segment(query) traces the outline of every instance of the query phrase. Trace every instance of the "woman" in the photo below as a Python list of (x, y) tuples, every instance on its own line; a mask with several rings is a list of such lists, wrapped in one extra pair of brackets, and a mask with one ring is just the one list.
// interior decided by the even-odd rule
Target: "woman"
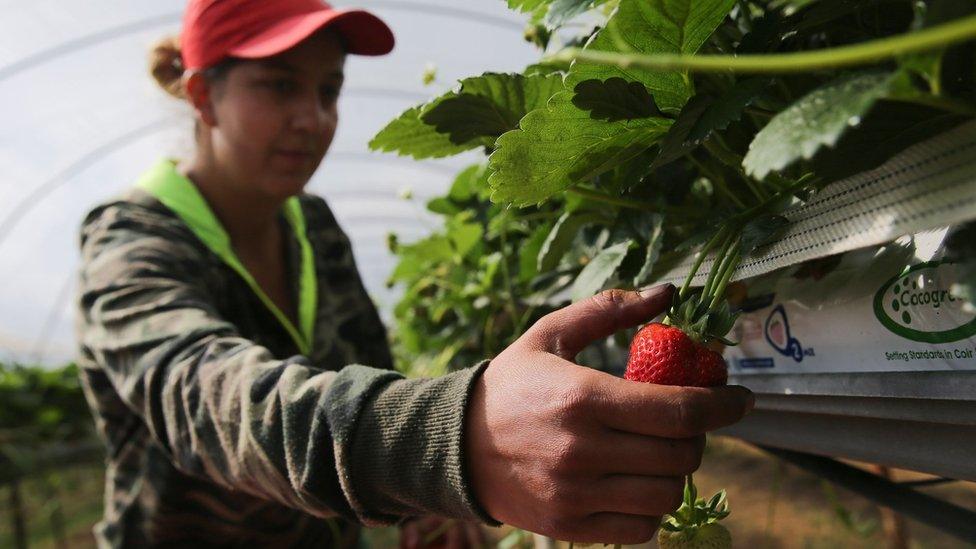
[[(747, 392), (733, 389), (695, 390), (644, 387), (572, 365), (573, 355), (589, 341), (652, 318), (668, 305), (670, 290), (605, 294), (548, 316), (495, 360), (437, 379), (406, 380), (393, 372), (384, 329), (361, 283), (346, 239), (322, 199), (301, 193), (327, 151), (336, 128), (345, 54), (380, 55), (393, 49), (389, 27), (368, 12), (335, 10), (318, 0), (190, 0), (179, 43), (156, 48), (152, 71), (164, 88), (193, 105), (195, 117), (196, 154), (184, 164), (165, 159), (145, 173), (132, 191), (93, 210), (83, 223), (78, 332), (84, 385), (109, 451), (104, 519), (95, 529), (101, 546), (210, 545), (307, 546), (348, 545), (357, 537), (354, 523), (389, 524), (424, 515), (496, 524), (500, 521), (565, 538), (631, 542), (651, 536), (659, 518), (680, 500), (681, 477), (698, 466), (703, 431), (738, 420), (746, 407)], [(450, 533), (455, 546), (464, 545), (463, 529)], [(422, 537), (414, 530), (404, 537), (416, 545)], [(541, 441), (557, 441), (564, 453)]]

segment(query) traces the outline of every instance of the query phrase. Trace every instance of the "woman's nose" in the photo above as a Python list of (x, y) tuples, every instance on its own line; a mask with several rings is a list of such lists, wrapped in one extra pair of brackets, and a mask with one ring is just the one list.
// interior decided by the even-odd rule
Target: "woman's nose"
[(292, 124), (293, 129), (314, 133), (320, 133), (334, 125), (334, 119), (333, 111), (325, 105), (319, 97), (318, 96), (305, 98), (297, 105), (292, 117)]

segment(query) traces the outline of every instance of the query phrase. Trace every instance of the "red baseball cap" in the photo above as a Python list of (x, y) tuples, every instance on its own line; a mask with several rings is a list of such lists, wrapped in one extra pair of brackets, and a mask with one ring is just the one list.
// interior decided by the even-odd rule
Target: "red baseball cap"
[(349, 53), (374, 56), (388, 53), (393, 49), (395, 41), (392, 31), (381, 19), (369, 12), (359, 9), (336, 9), (320, 0), (190, 0), (184, 14), (180, 43), (184, 67), (188, 70), (209, 68), (228, 57), (251, 59), (269, 57), (290, 49), (319, 30), (327, 27), (336, 30), (345, 40)]

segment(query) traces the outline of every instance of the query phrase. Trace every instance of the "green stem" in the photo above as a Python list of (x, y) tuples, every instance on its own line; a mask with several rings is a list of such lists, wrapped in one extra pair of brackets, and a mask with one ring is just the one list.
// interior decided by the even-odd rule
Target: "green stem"
[(572, 61), (615, 65), (625, 68), (637, 68), (660, 71), (731, 71), (743, 73), (797, 73), (870, 64), (908, 54), (946, 48), (951, 45), (976, 38), (976, 14), (941, 25), (918, 31), (852, 45), (815, 51), (760, 55), (722, 55), (656, 54), (621, 54), (573, 48), (560, 51), (548, 59), (559, 61)]
[(718, 134), (715, 134), (703, 143), (709, 153), (723, 164), (733, 170), (741, 176), (750, 191), (759, 202), (762, 202), (768, 198), (768, 194), (763, 191), (760, 184), (753, 181), (749, 177), (742, 174), (742, 165), (743, 157), (728, 149)]
[[(737, 238), (737, 234), (728, 234), (719, 253), (717, 255), (707, 278), (700, 297), (700, 302), (704, 303), (708, 301), (716, 281), (723, 269), (730, 249), (733, 243)], [(730, 229), (727, 233), (733, 233)]]
[(571, 187), (568, 191), (592, 200), (616, 206), (644, 211), (658, 211), (658, 207), (652, 203), (615, 197), (589, 189), (578, 187)]
[(730, 256), (726, 266), (724, 266), (722, 275), (714, 293), (714, 296), (710, 304), (710, 308), (715, 308), (721, 301), (724, 296), (725, 290), (741, 260), (741, 252), (737, 249), (740, 239), (736, 239), (735, 251)]
[(716, 174), (700, 160), (696, 158), (693, 154), (689, 154), (687, 157), (702, 173), (710, 181), (732, 201), (740, 208), (745, 209), (748, 208), (735, 193), (731, 191), (720, 176)]
[(699, 253), (693, 266), (682, 287), (679, 292), (679, 298), (684, 298), (690, 288), (691, 283), (702, 263), (707, 255), (711, 250), (716, 245), (724, 238), (728, 228), (723, 226), (706, 244)]
[(519, 324), (520, 318), (515, 301), (515, 294), (513, 290), (508, 262), (508, 258), (509, 250), (507, 244), (508, 223), (504, 224), (500, 234), (502, 247), (502, 256), (501, 260), (503, 277), (507, 293), (507, 304), (513, 325), (516, 329), (516, 333), (521, 333), (523, 327)]

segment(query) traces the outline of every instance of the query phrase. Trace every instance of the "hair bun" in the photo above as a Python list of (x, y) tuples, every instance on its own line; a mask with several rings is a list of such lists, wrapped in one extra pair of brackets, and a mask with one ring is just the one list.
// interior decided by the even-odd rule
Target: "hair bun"
[(182, 78), (184, 70), (178, 37), (168, 37), (161, 40), (153, 46), (149, 57), (150, 73), (162, 89), (172, 96), (181, 99), (185, 98), (182, 85)]

